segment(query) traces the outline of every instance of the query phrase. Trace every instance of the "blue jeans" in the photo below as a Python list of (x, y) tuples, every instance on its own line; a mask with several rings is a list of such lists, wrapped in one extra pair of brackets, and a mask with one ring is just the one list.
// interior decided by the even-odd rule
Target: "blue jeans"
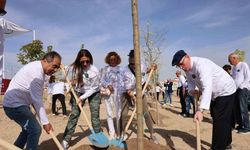
[(22, 130), (19, 135), (14, 144), (16, 146), (22, 149), (23, 149), (26, 143), (26, 149), (29, 150), (37, 150), (39, 139), (42, 130), (40, 125), (36, 119), (35, 115), (31, 112), (29, 106), (22, 106), (14, 108), (4, 107), (4, 110), (6, 114), (10, 119), (15, 121), (18, 125), (19, 124)]
[(169, 92), (165, 91), (164, 104), (168, 103), (171, 104), (172, 104), (172, 92)]
[(189, 95), (186, 97), (186, 111), (188, 112), (186, 112), (188, 115), (191, 107), (191, 103), (193, 106), (193, 114), (195, 114), (195, 108), (194, 101), (194, 97)]
[(243, 90), (239, 89), (237, 90), (238, 94), (238, 96), (237, 94), (240, 103), (240, 107), (242, 122), (243, 128), (250, 130), (249, 118), (248, 111), (248, 102), (250, 98), (250, 91), (247, 89), (246, 88), (242, 89)]

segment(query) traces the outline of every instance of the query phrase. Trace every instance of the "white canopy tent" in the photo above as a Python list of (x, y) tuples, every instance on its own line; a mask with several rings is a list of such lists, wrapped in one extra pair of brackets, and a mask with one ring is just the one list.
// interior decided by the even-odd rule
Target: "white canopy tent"
[[(32, 31), (31, 30), (24, 28), (14, 23), (3, 18), (0, 18), (0, 83), (2, 83), (2, 79), (4, 78), (4, 39), (10, 37), (15, 36), (28, 32)], [(2, 86), (1, 84), (1, 86), (0, 89)]]

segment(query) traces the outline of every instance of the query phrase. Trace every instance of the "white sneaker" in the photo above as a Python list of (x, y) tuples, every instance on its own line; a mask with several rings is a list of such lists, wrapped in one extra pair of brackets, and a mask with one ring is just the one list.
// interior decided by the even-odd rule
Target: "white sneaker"
[(65, 150), (67, 150), (69, 146), (68, 142), (64, 140), (63, 140), (61, 144), (64, 149)]
[(122, 141), (126, 141), (128, 139), (128, 135), (125, 133), (123, 137), (121, 138), (123, 138)]

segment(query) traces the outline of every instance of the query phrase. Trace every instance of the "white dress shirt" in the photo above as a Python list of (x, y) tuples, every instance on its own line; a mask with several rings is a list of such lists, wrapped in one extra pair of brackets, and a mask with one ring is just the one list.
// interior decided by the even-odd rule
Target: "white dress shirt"
[(201, 98), (200, 108), (209, 110), (211, 100), (213, 100), (217, 97), (221, 96), (225, 96), (233, 94), (236, 90), (236, 86), (232, 77), (219, 66), (214, 63), (208, 59), (204, 58), (196, 57), (191, 57), (191, 70), (186, 72), (188, 84), (188, 90), (189, 92), (195, 90), (195, 86), (197, 86), (202, 93)]
[(13, 108), (26, 105), (28, 106), (33, 105), (37, 114), (40, 118), (40, 122), (44, 125), (49, 123), (43, 104), (43, 93), (45, 77), (44, 71), (42, 67), (41, 61), (35, 61), (26, 65), (20, 69), (12, 79), (6, 92), (4, 97), (3, 106)]
[(248, 66), (247, 63), (243, 62), (239, 62), (236, 66), (233, 67), (232, 72), (232, 76), (235, 81), (237, 88), (243, 89), (246, 88), (249, 90), (250, 90), (250, 71)]
[[(122, 75), (123, 75), (123, 79), (124, 91), (125, 93), (127, 90), (131, 90), (135, 92), (136, 92), (136, 78), (135, 76), (131, 71), (128, 66), (128, 65), (124, 67)], [(143, 64), (141, 64), (141, 69), (142, 81), (142, 85), (146, 82), (147, 76), (146, 78), (147, 74), (147, 69), (145, 65)]]

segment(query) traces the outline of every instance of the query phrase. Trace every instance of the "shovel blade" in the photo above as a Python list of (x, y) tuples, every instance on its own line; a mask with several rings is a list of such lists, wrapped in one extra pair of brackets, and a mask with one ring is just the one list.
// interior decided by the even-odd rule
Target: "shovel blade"
[(123, 149), (126, 148), (127, 148), (127, 144), (124, 143), (123, 140), (119, 139), (112, 139), (110, 142), (110, 146), (115, 146)]
[(98, 132), (100, 133), (95, 133), (88, 136), (88, 138), (93, 145), (100, 148), (105, 148), (109, 146), (109, 140), (103, 132)]

